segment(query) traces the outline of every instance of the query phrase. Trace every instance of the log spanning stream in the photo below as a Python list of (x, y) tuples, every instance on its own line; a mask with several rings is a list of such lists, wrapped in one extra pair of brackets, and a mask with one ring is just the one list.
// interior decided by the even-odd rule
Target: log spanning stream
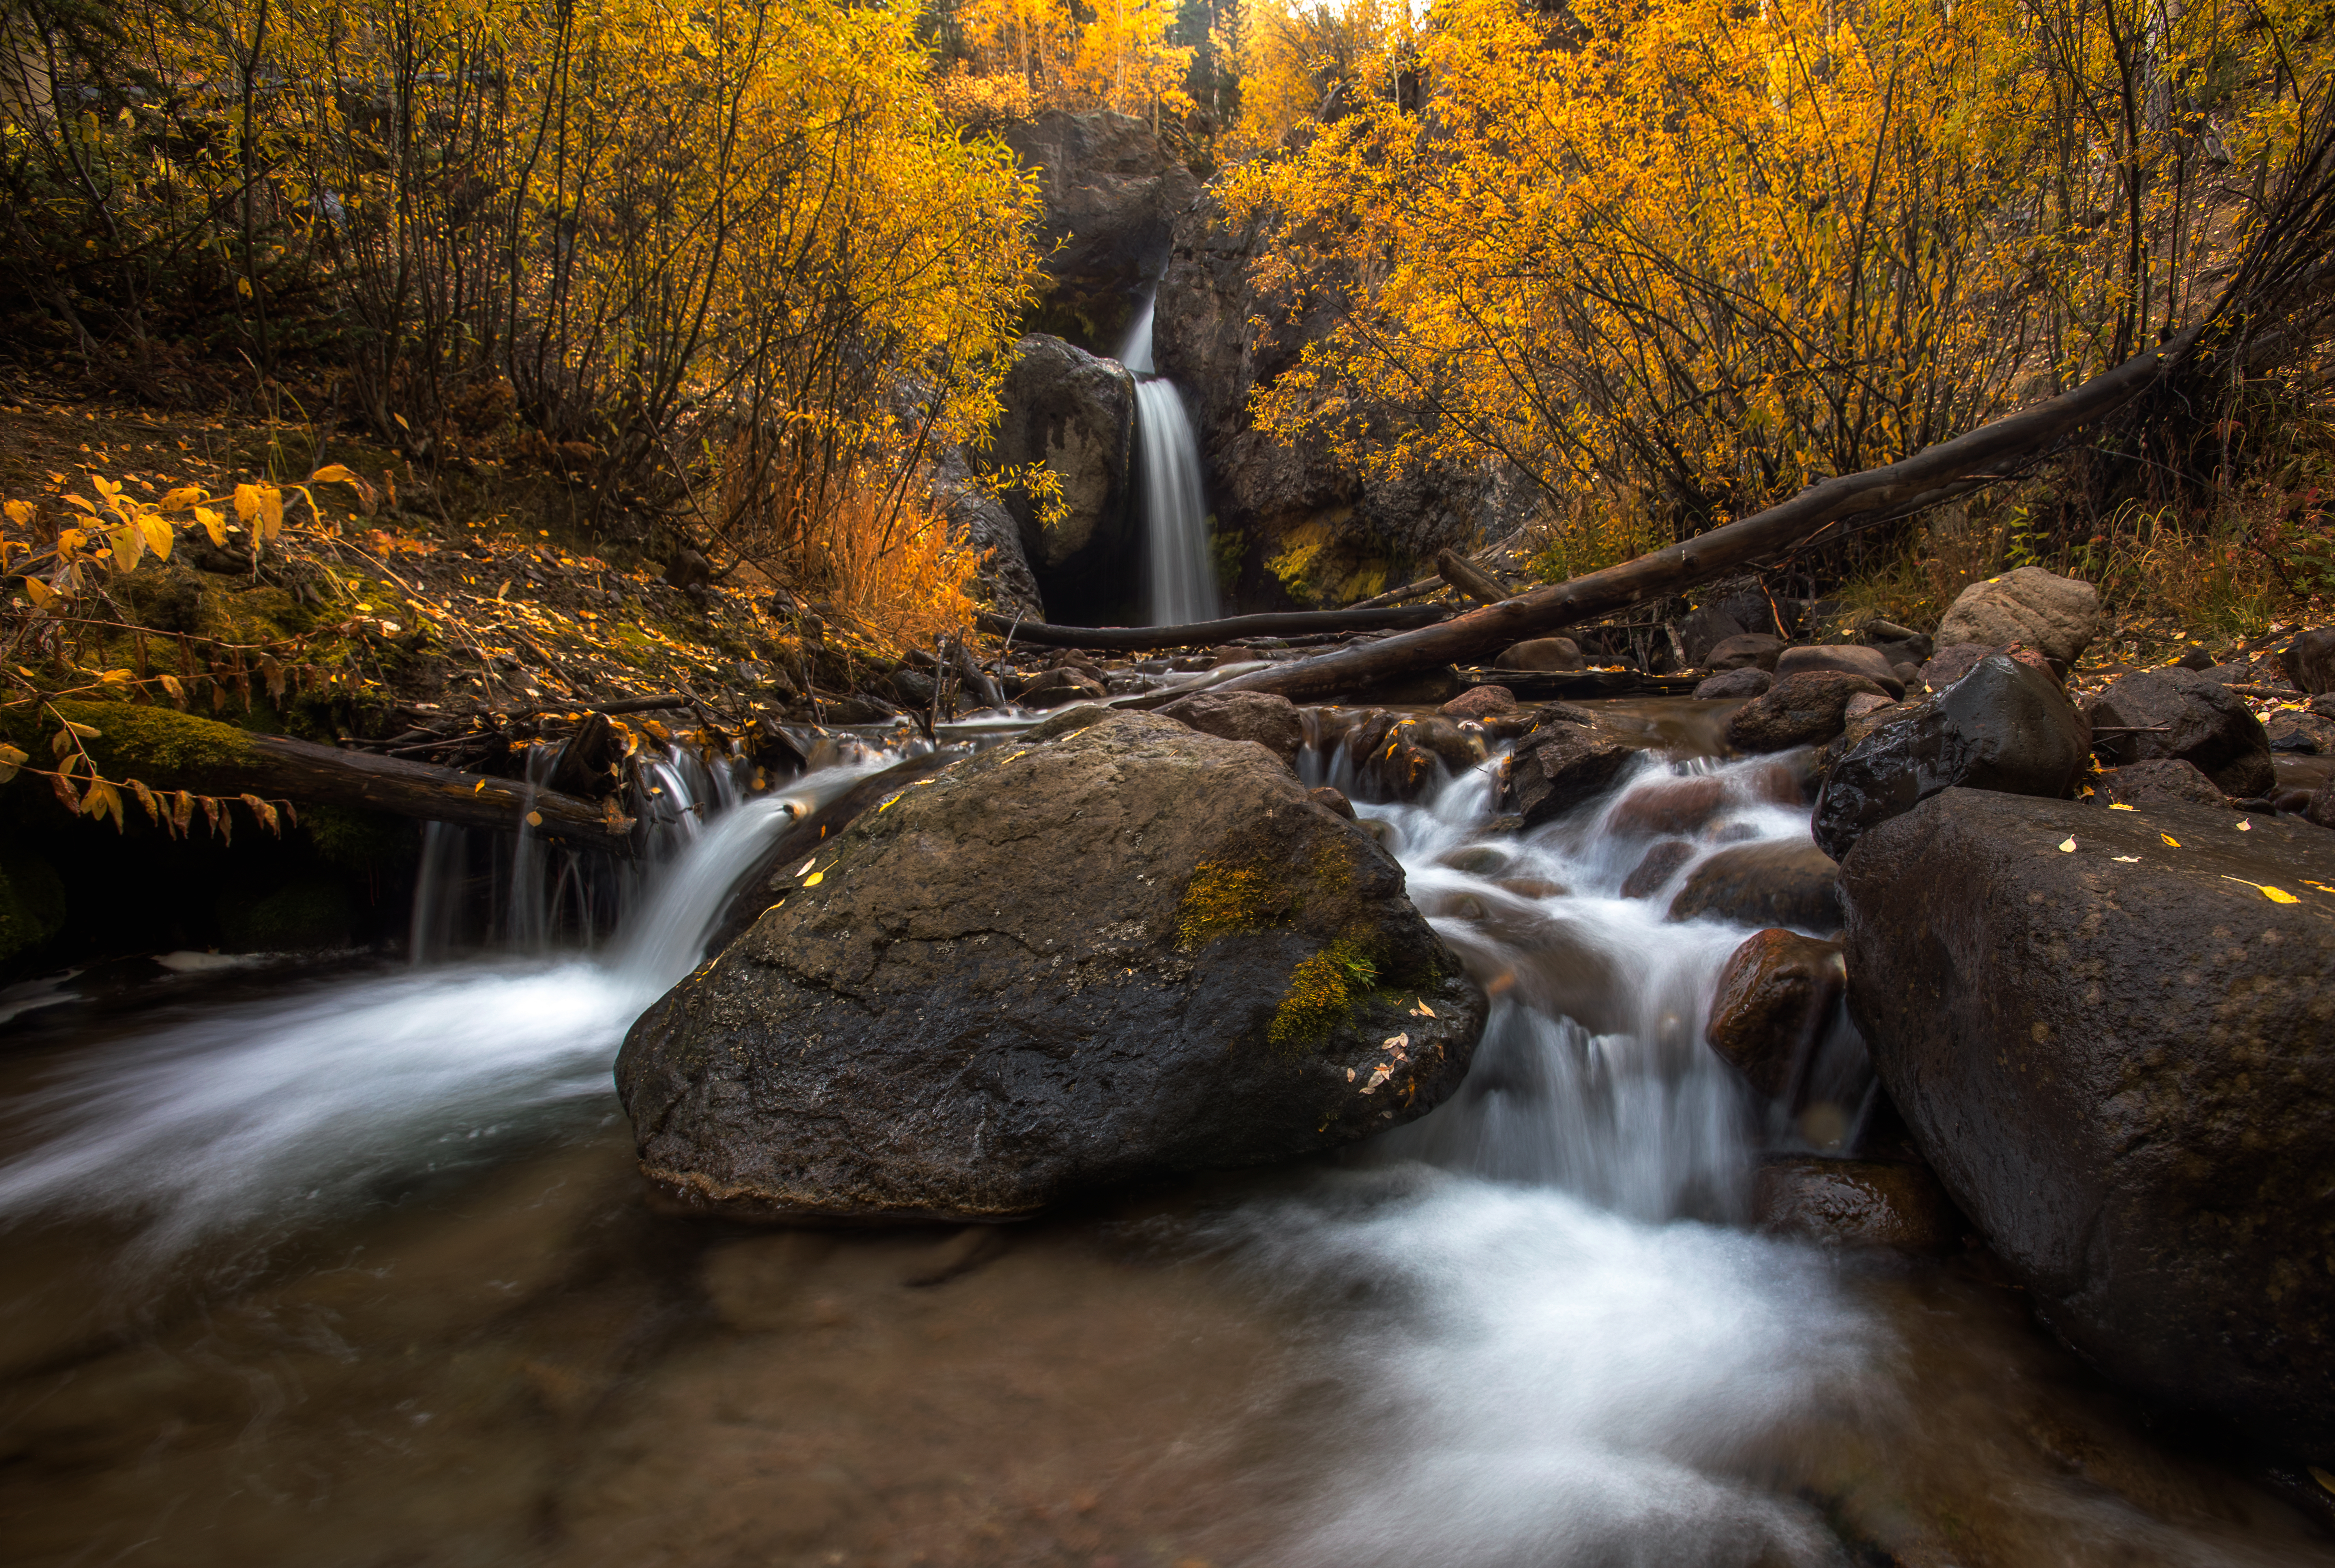
[[(1491, 784), (1478, 768), (1418, 806), (1361, 803), (1424, 908), (1497, 999), (1470, 1079), (1442, 1108), (1338, 1160), (1101, 1196), (1089, 1211), (998, 1231), (767, 1232), (649, 1211), (608, 1072), (631, 1019), (694, 962), (742, 867), (791, 820), (884, 761), (862, 755), (675, 829), (600, 951), (499, 951), (420, 965), (198, 974), (140, 1002), (27, 1014), (1, 1065), (0, 1563), (35, 1564), (1076, 1564), (1080, 1568), (1516, 1568), (1548, 1564), (2335, 1563), (2303, 1520), (2233, 1474), (2164, 1444), (1972, 1266), (1826, 1250), (1747, 1228), (1754, 1161), (1796, 1131), (1763, 1126), (1699, 1036), (1718, 970), (1743, 929), (1663, 920), (1668, 894), (1622, 895), (1642, 851), (1627, 807), (1680, 769), (1719, 778), (1726, 801), (1700, 843), (1805, 839), (1805, 812), (1772, 804), (1754, 764), (1710, 761), (1702, 704), (1648, 703), (1634, 711), (1668, 738), (1594, 809), (1526, 837), (1485, 832)], [(500, 924), (524, 948), (559, 926), (541, 911)], [(1827, 1080), (1851, 1126), (1863, 1086), (1852, 1065)], [(1311, 751), (1313, 781), (1353, 782)]]

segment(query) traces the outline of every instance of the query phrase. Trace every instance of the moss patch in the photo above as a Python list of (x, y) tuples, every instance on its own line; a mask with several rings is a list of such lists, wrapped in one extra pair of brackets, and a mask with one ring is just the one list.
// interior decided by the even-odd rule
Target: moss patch
[(1179, 906), (1177, 925), (1178, 946), (1192, 951), (1220, 936), (1265, 930), (1286, 924), (1293, 900), (1287, 890), (1276, 886), (1265, 871), (1255, 866), (1235, 867), (1219, 862), (1203, 862), (1197, 867)]
[(1375, 986), (1379, 966), (1360, 939), (1343, 934), (1336, 942), (1292, 968), (1288, 988), (1268, 1027), (1268, 1043), (1283, 1050), (1300, 1050), (1317, 1045), (1352, 1015), (1359, 1001)]

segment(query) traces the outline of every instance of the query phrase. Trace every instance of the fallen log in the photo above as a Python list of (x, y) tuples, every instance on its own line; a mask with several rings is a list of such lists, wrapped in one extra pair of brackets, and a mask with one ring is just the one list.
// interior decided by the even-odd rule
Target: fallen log
[(986, 611), (977, 616), (981, 628), (1022, 643), (1117, 652), (1144, 651), (1190, 645), (1213, 645), (1245, 638), (1293, 636), (1330, 632), (1405, 630), (1443, 620), (1450, 612), (1438, 606), (1407, 608), (1261, 614), (1175, 626), (1137, 627), (1082, 627), (1022, 621), (1018, 624)]
[(1500, 603), (1512, 596), (1507, 589), (1492, 576), (1448, 547), (1439, 552), (1436, 557), (1439, 574), (1445, 582), (1468, 597), (1485, 605)]
[(345, 750), (283, 736), (260, 734), (163, 707), (63, 701), (37, 709), (0, 711), (0, 732), (28, 751), (47, 755), (49, 735), (60, 727), (44, 709), (96, 731), (82, 740), (102, 776), (121, 783), (134, 779), (150, 789), (232, 799), (246, 792), (266, 799), (353, 808), (455, 825), (511, 830), (530, 819), (539, 832), (616, 854), (630, 854), (629, 819), (594, 801), (509, 780), (401, 759)]
[(1217, 690), (1264, 692), (1307, 702), (1352, 692), (1440, 665), (1480, 663), (1516, 642), (1593, 620), (1801, 547), (1836, 521), (1862, 514), (1904, 512), (1962, 494), (1995, 477), (1994, 469), (2023, 462), (2081, 426), (2115, 411), (2145, 392), (2196, 343), (2201, 328), (2195, 328), (2047, 402), (1923, 450), (1894, 464), (1825, 480), (1762, 512), (1601, 571), (1523, 594), (1416, 631), (1245, 674)]

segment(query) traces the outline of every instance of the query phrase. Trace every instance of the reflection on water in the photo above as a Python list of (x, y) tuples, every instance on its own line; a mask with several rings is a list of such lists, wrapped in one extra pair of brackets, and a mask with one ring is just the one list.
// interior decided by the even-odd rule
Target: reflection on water
[[(1652, 757), (1604, 802), (1526, 837), (1487, 834), (1490, 786), (1479, 771), (1421, 806), (1365, 805), (1440, 930), (1499, 1001), (1465, 1089), (1434, 1115), (1337, 1161), (1115, 1196), (1090, 1214), (1004, 1230), (784, 1233), (655, 1215), (642, 1205), (606, 1070), (629, 1020), (693, 962), (732, 883), (790, 814), (755, 801), (702, 825), (600, 956), (399, 969), (282, 984), (257, 999), (150, 1011), (93, 1039), (63, 1026), (5, 1068), (0, 1209), (12, 1259), (0, 1312), (0, 1563), (1077, 1564), (1083, 1568), (1881, 1563), (2335, 1563), (2296, 1516), (2224, 1473), (2162, 1449), (2004, 1296), (1956, 1267), (1838, 1256), (1739, 1227), (1762, 1123), (1697, 1038), (1716, 972), (1742, 931), (1662, 919), (1669, 892), (1720, 844), (1806, 835), (1759, 767), (1688, 762), (1701, 815), (1683, 828), (1648, 804), (1678, 779)], [(1691, 845), (1653, 889), (1623, 894), (1657, 831)]]

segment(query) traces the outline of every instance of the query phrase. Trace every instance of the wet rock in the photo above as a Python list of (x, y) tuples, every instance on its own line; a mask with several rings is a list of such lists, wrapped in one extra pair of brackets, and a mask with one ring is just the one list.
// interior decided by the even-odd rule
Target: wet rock
[(2275, 777), (2267, 734), (2242, 699), (2195, 672), (2171, 668), (2121, 676), (2091, 702), (2087, 710), (2096, 733), (2095, 749), (2106, 761), (2117, 765), (2150, 759), (2175, 758), (2194, 763), (2226, 794), (2242, 799), (2262, 796), (2272, 788)]
[(1355, 819), (1356, 813), (1349, 799), (1341, 790), (1324, 785), (1308, 790), (1308, 798), (1337, 815), (1350, 820)]
[(1110, 112), (1075, 114), (1055, 111), (1009, 124), (1000, 132), (1023, 168), (1034, 170), (1044, 208), (1040, 249), (1048, 283), (1039, 311), (1045, 324), (1097, 353), (1117, 353), (1168, 243), (1176, 221), (1198, 194), (1198, 179), (1142, 121)]
[(1617, 836), (1637, 836), (1686, 834), (1700, 830), (1729, 802), (1729, 781), (1717, 774), (1656, 776), (1636, 784), (1618, 801), (1605, 821), (1606, 831)]
[(1106, 696), (1106, 690), (1100, 682), (1074, 669), (1065, 667), (1045, 672), (1028, 683), (1017, 700), (1023, 707), (1042, 710), (1050, 710), (1078, 702), (1098, 702)]
[(1498, 655), (1495, 666), (1504, 669), (1550, 672), (1571, 672), (1584, 669), (1585, 660), (1581, 650), (1572, 639), (1561, 637), (1529, 639), (1511, 645)]
[(2140, 806), (2175, 803), (2226, 808), (2228, 799), (2215, 785), (2192, 763), (2175, 759), (2155, 759), (2102, 770), (2093, 781), (2096, 798), (2107, 803)]
[(964, 759), (857, 821), (818, 857), (817, 869), (741, 938), (652, 1007), (628, 1034), (615, 1073), (646, 1175), (673, 1202), (745, 1218), (1000, 1220), (1029, 1215), (1062, 1197), (1147, 1175), (1260, 1163), (1334, 1146), (1423, 1112), (1458, 1083), (1483, 1019), (1483, 1000), (1404, 895), (1400, 869), (1351, 823), (1312, 801), (1285, 768), (1254, 747), (1203, 735), (1156, 715), (1116, 714), (1050, 743)]
[(1440, 857), (1440, 864), (1469, 875), (1492, 878), (1513, 858), (1506, 850), (1487, 845), (1475, 845), (1450, 851)]
[(1920, 667), (1917, 676), (1921, 682), (1933, 692), (1943, 691), (1968, 674), (1981, 660), (2000, 650), (1978, 644), (1955, 644), (1942, 648)]
[(1844, 990), (1845, 967), (1840, 945), (1778, 927), (1756, 932), (1735, 950), (1721, 971), (1706, 1023), (1705, 1038), (1713, 1050), (1767, 1099), (1784, 1097)]
[(1889, 697), (1870, 693), (1859, 693), (1851, 697), (1844, 711), (1845, 730), (1854, 728), (1869, 716), (1881, 712), (1896, 705)]
[(1096, 624), (1080, 616), (1108, 615), (1126, 595), (1116, 585), (1134, 582), (1142, 539), (1129, 486), (1135, 403), (1134, 378), (1115, 362), (1097, 357), (1057, 337), (1034, 334), (1022, 338), (1000, 393), (1003, 410), (983, 460), (994, 469), (1042, 462), (1061, 479), (1065, 517), (1053, 527), (1042, 527), (1031, 500), (1016, 489), (1004, 501), (1019, 528), (1023, 553), (1051, 616), (1078, 624)]
[(1701, 700), (1721, 700), (1756, 697), (1770, 690), (1774, 678), (1765, 670), (1753, 666), (1729, 668), (1723, 673), (1710, 676), (1699, 683), (1692, 693), (1694, 698)]
[(1410, 802), (1429, 797), (1453, 774), (1484, 760), (1488, 754), (1480, 731), (1463, 731), (1452, 720), (1399, 715), (1381, 710), (1369, 711), (1345, 733), (1342, 744), (1353, 766), (1355, 785), (1366, 799)]
[(1865, 677), (1892, 699), (1904, 696), (1905, 681), (1878, 649), (1858, 644), (1797, 646), (1783, 650), (1773, 669), (1779, 681), (1803, 672), (1835, 671)]
[(1941, 1254), (1959, 1250), (1968, 1224), (1933, 1173), (1923, 1165), (1789, 1156), (1763, 1164), (1759, 1174), (1754, 1204), (1761, 1230), (1800, 1236), (1826, 1245), (1887, 1248), (1920, 1253)]
[(1746, 633), (1726, 638), (1712, 646), (1704, 659), (1698, 663), (1715, 673), (1755, 669), (1771, 673), (1775, 671), (1785, 646), (1782, 639), (1768, 634)]
[(1227, 740), (1253, 741), (1266, 748), (1286, 763), (1293, 763), (1304, 742), (1304, 725), (1300, 712), (1288, 699), (1274, 694), (1257, 692), (1200, 693), (1166, 704), (1158, 711), (1200, 732)]
[(1691, 841), (1681, 837), (1660, 840), (1650, 847), (1621, 886), (1620, 895), (1629, 898), (1646, 898), (1660, 891), (1686, 862), (1692, 858), (1697, 847)]
[(2335, 629), (2319, 628), (2302, 632), (2282, 653), (2281, 659), (2289, 682), (2306, 693), (2317, 694), (2335, 692)]
[(1967, 643), (1996, 649), (2016, 642), (2067, 666), (2073, 663), (2098, 632), (2100, 619), (2097, 589), (2081, 579), (2061, 576), (2034, 566), (2025, 566), (1964, 588), (1941, 620), (1935, 641), (1943, 647)]
[(1455, 720), (1479, 719), (1516, 708), (1517, 704), (1514, 692), (1507, 687), (1489, 684), (1476, 686), (1443, 705), (1439, 711), (1445, 716)]
[(1800, 931), (1823, 933), (1839, 930), (1842, 919), (1837, 866), (1813, 844), (1769, 840), (1732, 845), (1718, 851), (1694, 868), (1670, 906), (1667, 918), (1679, 922), (1709, 916), (1752, 926), (1788, 926)]
[(1745, 634), (1748, 629), (1724, 609), (1715, 605), (1707, 604), (1698, 606), (1673, 624), (1687, 668), (1705, 667), (1715, 647)]
[(1749, 702), (1729, 720), (1728, 742), (1741, 751), (1761, 752), (1823, 743), (1841, 732), (1847, 700), (1861, 692), (1887, 696), (1883, 687), (1863, 676), (1837, 671), (1811, 671), (1778, 679), (1768, 692)]
[(2158, 1402), (2214, 1414), (2323, 1466), (2335, 1460), (2335, 1273), (2323, 1265), (2335, 1250), (2335, 902), (2311, 884), (2335, 884), (2335, 839), (2308, 826), (2259, 816), (2241, 833), (2229, 812), (2165, 804), (2141, 814), (1957, 789), (1867, 833), (1846, 863), (1849, 1002), (1883, 1082), (1947, 1190), (2056, 1330), (2103, 1370)]
[(1636, 752), (1632, 747), (1585, 728), (1556, 724), (1536, 731), (1527, 747), (1513, 756), (1507, 772), (1506, 798), (1509, 809), (1521, 815), (1528, 828), (1561, 816), (1607, 790)]
[(2335, 722), (2311, 711), (2279, 711), (2263, 721), (2266, 740), (2272, 751), (2320, 756), (2335, 754)]
[(2005, 655), (1993, 654), (1945, 691), (1881, 720), (1832, 764), (1815, 808), (1810, 828), (1817, 844), (1835, 857), (1845, 856), (1861, 834), (1940, 791), (1958, 785), (2021, 795), (2062, 796), (2069, 789), (2085, 761), (2088, 734), (2082, 720), (2050, 677)]

